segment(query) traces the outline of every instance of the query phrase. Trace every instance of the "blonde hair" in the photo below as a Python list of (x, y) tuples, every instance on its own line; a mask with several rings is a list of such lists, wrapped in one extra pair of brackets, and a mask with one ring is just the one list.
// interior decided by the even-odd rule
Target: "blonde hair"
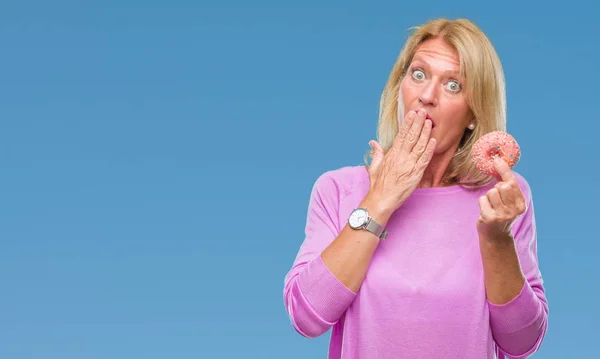
[[(472, 131), (466, 129), (459, 147), (452, 158), (447, 172), (448, 180), (454, 181), (464, 187), (477, 187), (490, 183), (491, 178), (482, 174), (472, 164), (470, 152), (475, 141), (486, 133), (497, 130), (506, 131), (506, 103), (504, 74), (500, 60), (493, 46), (485, 34), (471, 21), (464, 19), (451, 20), (445, 19), (435, 19), (427, 22), (421, 26), (411, 27), (414, 31), (399, 54), (381, 96), (377, 134), (378, 140), (385, 152), (390, 148), (397, 133), (404, 110), (400, 94), (400, 84), (407, 72), (417, 48), (428, 39), (437, 38), (442, 39), (457, 51), (460, 61), (460, 76), (465, 79), (468, 104), (476, 120), (476, 128)], [(372, 151), (368, 151), (367, 156), (372, 157)]]

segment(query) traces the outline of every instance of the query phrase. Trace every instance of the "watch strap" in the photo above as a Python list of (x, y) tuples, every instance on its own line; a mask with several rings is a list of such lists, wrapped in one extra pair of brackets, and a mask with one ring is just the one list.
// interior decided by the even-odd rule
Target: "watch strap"
[(388, 233), (386, 229), (371, 218), (370, 218), (365, 227), (365, 229), (374, 234), (382, 240), (386, 239)]

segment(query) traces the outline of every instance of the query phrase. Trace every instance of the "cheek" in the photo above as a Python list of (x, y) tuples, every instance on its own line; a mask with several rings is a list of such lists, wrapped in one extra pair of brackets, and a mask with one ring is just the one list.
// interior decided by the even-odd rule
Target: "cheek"
[(453, 108), (454, 113), (459, 113), (463, 115), (467, 114), (469, 110), (469, 106), (464, 96), (455, 96), (457, 97), (449, 98), (448, 101), (448, 106)]
[(470, 114), (470, 110), (468, 104), (463, 100), (457, 100), (449, 103), (448, 110), (449, 108), (453, 120), (452, 122), (457, 125), (466, 126), (469, 121), (471, 121), (472, 115)]
[(414, 87), (409, 84), (409, 80), (405, 79), (400, 83), (401, 97), (403, 102), (405, 106), (405, 107), (409, 107), (415, 100), (416, 96), (416, 91)]

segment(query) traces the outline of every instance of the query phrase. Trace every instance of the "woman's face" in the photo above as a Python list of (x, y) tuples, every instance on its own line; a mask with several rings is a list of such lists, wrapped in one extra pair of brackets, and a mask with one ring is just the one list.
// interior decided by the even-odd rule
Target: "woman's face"
[(404, 117), (411, 110), (425, 109), (434, 126), (431, 136), (436, 139), (436, 153), (442, 153), (459, 143), (466, 128), (473, 120), (473, 115), (467, 103), (466, 93), (464, 87), (464, 81), (459, 76), (460, 63), (458, 53), (450, 46), (441, 39), (430, 39), (421, 44), (414, 56), (407, 73), (400, 84), (402, 101), (404, 105)]

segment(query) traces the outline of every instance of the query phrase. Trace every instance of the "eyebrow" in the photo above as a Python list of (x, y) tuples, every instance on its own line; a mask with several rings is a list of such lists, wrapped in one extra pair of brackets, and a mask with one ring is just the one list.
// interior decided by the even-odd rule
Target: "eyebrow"
[[(460, 78), (460, 70), (447, 70), (443, 72), (445, 76), (446, 75), (451, 75), (458, 78), (459, 76)], [(429, 68), (429, 64), (423, 59), (417, 55), (416, 54), (411, 62), (420, 62), (428, 66)]]

